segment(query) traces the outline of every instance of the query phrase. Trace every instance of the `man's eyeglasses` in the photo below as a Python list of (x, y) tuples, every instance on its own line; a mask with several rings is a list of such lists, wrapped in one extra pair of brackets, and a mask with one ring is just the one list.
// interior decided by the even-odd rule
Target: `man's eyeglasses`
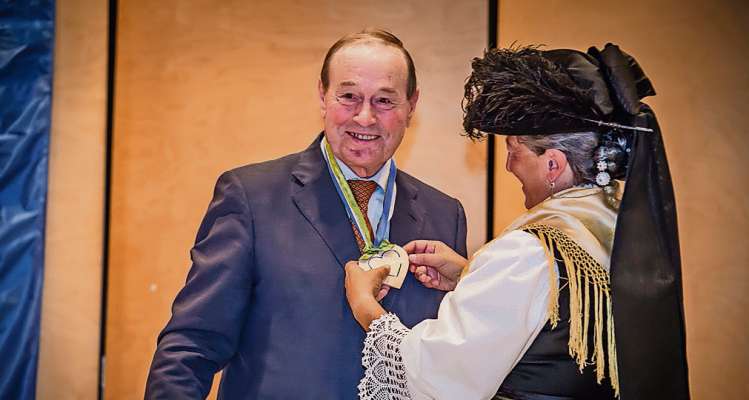
[[(401, 105), (402, 103), (395, 99), (386, 95), (382, 96), (375, 96), (370, 99), (372, 108), (378, 112), (383, 112), (390, 111)], [(365, 99), (361, 96), (348, 92), (335, 94), (336, 101), (348, 109), (359, 109)]]

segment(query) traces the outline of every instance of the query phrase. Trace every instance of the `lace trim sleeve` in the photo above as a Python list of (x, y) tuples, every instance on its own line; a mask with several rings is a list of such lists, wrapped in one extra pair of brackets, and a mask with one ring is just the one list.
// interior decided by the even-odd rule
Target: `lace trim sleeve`
[(362, 364), (365, 368), (365, 374), (358, 386), (359, 398), (363, 400), (406, 400), (410, 399), (407, 383), (405, 369), (399, 349), (403, 338), (411, 331), (403, 325), (395, 314), (386, 313), (371, 323), (364, 344)]

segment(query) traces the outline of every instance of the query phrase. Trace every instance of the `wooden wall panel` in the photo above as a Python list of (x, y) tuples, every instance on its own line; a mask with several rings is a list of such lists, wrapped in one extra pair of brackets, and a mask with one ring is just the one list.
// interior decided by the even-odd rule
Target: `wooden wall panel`
[(415, 117), (395, 158), (400, 167), (462, 200), (469, 217), (469, 248), (476, 249), (483, 241), (485, 218), (485, 144), (472, 144), (460, 135), (462, 84), (469, 71), (469, 59), (481, 53), (486, 41), (486, 5), (484, 1), (387, 1), (374, 3), (325, 1), (167, 1), (153, 2), (133, 0), (120, 3), (118, 26), (112, 218), (107, 342), (106, 399), (127, 399), (141, 395), (159, 331), (167, 321), (174, 296), (184, 282), (189, 264), (188, 251), (211, 195), (213, 184), (222, 170), (303, 150), (322, 128), (316, 85), (324, 52), (339, 36), (374, 25), (394, 31), (412, 52), (420, 79), (421, 96)]
[[(618, 44), (636, 57), (653, 82), (659, 95), (646, 100), (656, 111), (662, 128), (676, 192), (683, 263), (688, 349), (692, 393), (694, 399), (744, 399), (749, 391), (746, 375), (746, 361), (749, 357), (749, 339), (746, 334), (749, 282), (749, 249), (743, 244), (749, 231), (746, 185), (749, 179), (745, 164), (749, 138), (745, 122), (748, 112), (746, 95), (749, 91), (749, 78), (745, 72), (749, 50), (749, 7), (748, 3), (727, 0), (710, 2), (663, 0), (657, 1), (602, 2), (589, 0), (529, 2), (510, 0), (500, 2), (500, 45), (542, 43), (551, 48), (564, 47), (586, 50), (591, 45), (601, 46), (610, 41)], [(494, 225), (499, 230), (522, 209), (522, 193), (507, 173), (500, 169), (498, 176), (497, 217)]]
[(106, 75), (108, 10), (105, 2), (82, 0), (69, 0), (57, 2), (51, 141), (43, 296), (37, 388), (37, 399), (95, 399), (97, 394), (99, 354), (104, 195), (106, 105)]

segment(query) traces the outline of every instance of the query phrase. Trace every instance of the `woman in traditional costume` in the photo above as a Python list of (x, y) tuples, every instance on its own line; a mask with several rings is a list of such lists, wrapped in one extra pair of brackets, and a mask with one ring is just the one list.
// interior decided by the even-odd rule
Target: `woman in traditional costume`
[(410, 254), (411, 270), (425, 286), (447, 291), (436, 319), (424, 321), (408, 329), (395, 314), (388, 313), (376, 300), (385, 271), (361, 271), (355, 262), (347, 264), (346, 291), (354, 316), (367, 332), (363, 357), (366, 373), (359, 386), (361, 399), (626, 399), (688, 399), (679, 252), (673, 191), (659, 129), (652, 110), (639, 100), (656, 92), (634, 59), (610, 43), (602, 50), (540, 50), (534, 47), (491, 50), (473, 61), (473, 73), (466, 84), (464, 129), (469, 137), (480, 140), (487, 134), (507, 135), (508, 169), (522, 183), (527, 211), (467, 261), (440, 242), (413, 241), (404, 248)]

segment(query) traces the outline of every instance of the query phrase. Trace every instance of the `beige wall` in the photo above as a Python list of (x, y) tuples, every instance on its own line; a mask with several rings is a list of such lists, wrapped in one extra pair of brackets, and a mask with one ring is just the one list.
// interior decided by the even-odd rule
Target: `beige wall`
[[(749, 3), (736, 1), (651, 1), (605, 2), (586, 0), (532, 2), (509, 0), (500, 2), (500, 45), (542, 43), (550, 48), (563, 47), (582, 49), (614, 42), (636, 57), (654, 84), (658, 95), (646, 100), (656, 111), (662, 128), (676, 193), (683, 262), (684, 287), (691, 389), (694, 399), (744, 399), (749, 391), (746, 373), (749, 356), (749, 339), (746, 333), (749, 281), (749, 251), (744, 243), (749, 230), (747, 194), (746, 150), (749, 146), (746, 121), (749, 84), (746, 67), (749, 50)], [(496, 229), (501, 229), (522, 207), (519, 188), (501, 168), (498, 172), (498, 185)], [(502, 143), (497, 152), (505, 151)]]
[(169, 317), (171, 303), (185, 279), (189, 263), (188, 252), (218, 175), (223, 170), (300, 151), (308, 145), (322, 128), (316, 86), (321, 62), (327, 48), (343, 34), (374, 25), (393, 30), (410, 48), (417, 65), (422, 95), (414, 119), (396, 156), (399, 167), (463, 200), (469, 219), (470, 248), (482, 244), (485, 221), (485, 145), (473, 145), (460, 135), (462, 84), (469, 71), (468, 58), (480, 53), (485, 44), (486, 14), (485, 1), (387, 1), (374, 3), (326, 1), (302, 2), (285, 0), (242, 2), (188, 1), (134, 1), (120, 2), (118, 25), (116, 97), (114, 123), (111, 252), (108, 302), (106, 392), (107, 399), (130, 399), (141, 395), (158, 333)]
[(68, 0), (57, 2), (53, 97), (46, 235), (46, 253), (37, 388), (37, 399), (95, 399), (97, 394), (99, 347), (103, 234), (105, 132), (106, 112), (107, 2)]

